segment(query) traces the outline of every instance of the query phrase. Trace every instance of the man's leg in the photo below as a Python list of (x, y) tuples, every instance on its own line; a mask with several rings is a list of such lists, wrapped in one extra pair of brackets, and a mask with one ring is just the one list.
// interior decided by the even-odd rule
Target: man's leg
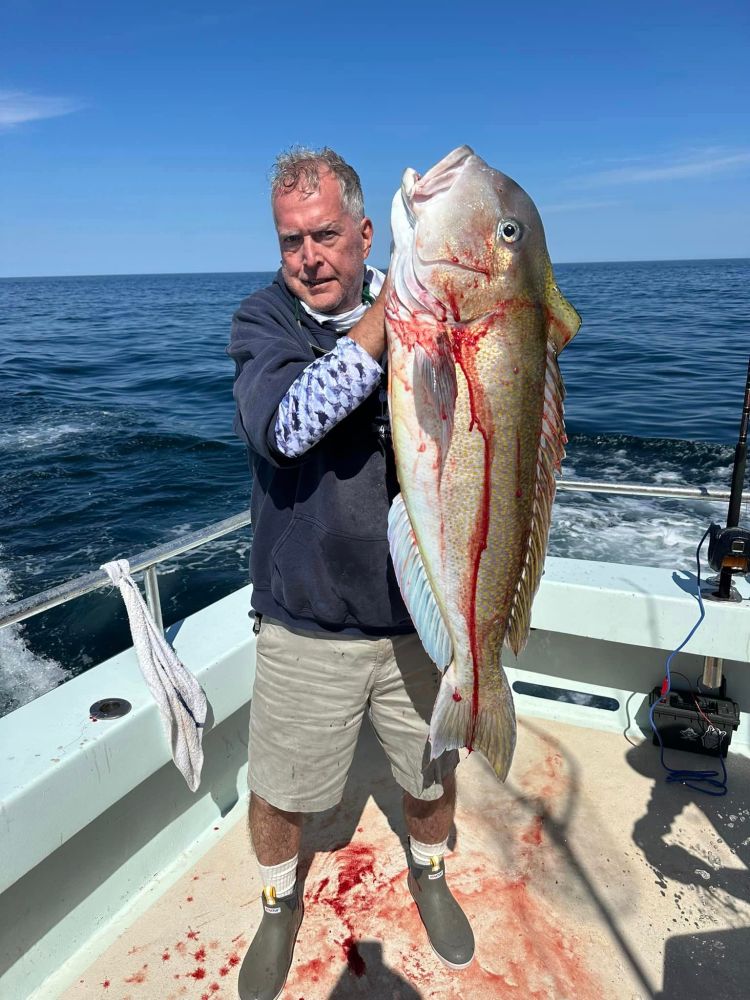
[(264, 618), (256, 647), (256, 672), (250, 716), (248, 784), (251, 790), (249, 817), (250, 832), (263, 883), (261, 923), (249, 947), (240, 970), (238, 985), (240, 1000), (273, 1000), (281, 995), (292, 959), (295, 942), (303, 911), (301, 893), (295, 882), (304, 813), (327, 810), (340, 801), (364, 712), (373, 657), (362, 643), (329, 639), (287, 629)]
[(292, 957), (295, 938), (301, 922), (303, 908), (296, 884), (296, 873), (301, 836), (303, 813), (278, 810), (255, 792), (251, 792), (249, 811), (249, 829), (263, 883), (262, 901), (264, 914), (260, 927), (247, 952), (239, 973), (238, 990), (241, 1000), (273, 1000), (280, 995)]
[(255, 793), (251, 793), (249, 811), (249, 826), (252, 843), (259, 865), (266, 867), (276, 866), (298, 855), (300, 846), (303, 814), (288, 812), (277, 809)]
[(444, 858), (454, 818), (456, 795), (455, 769), (458, 762), (457, 751), (448, 751), (435, 761), (429, 761), (429, 722), (441, 677), (415, 636), (393, 638), (393, 655), (382, 666), (371, 694), (370, 715), (376, 732), (390, 760), (394, 776), (404, 790), (403, 805), (409, 837), (410, 860), (408, 886), (417, 906), (432, 948), (445, 964), (453, 968), (464, 968), (473, 960), (474, 939), (468, 920), (446, 884)]
[(404, 814), (409, 835), (412, 840), (425, 844), (440, 844), (448, 840), (454, 821), (456, 797), (456, 785), (455, 772), (443, 777), (443, 795), (438, 799), (427, 801), (417, 799), (408, 792), (404, 791), (403, 802)]

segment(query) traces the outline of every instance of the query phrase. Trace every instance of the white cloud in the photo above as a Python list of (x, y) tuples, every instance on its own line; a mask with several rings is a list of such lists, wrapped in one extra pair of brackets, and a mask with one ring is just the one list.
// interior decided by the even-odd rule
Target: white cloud
[(660, 160), (648, 162), (644, 161), (626, 161), (627, 165), (590, 174), (575, 181), (575, 186), (605, 186), (623, 184), (633, 184), (667, 180), (702, 177), (750, 165), (750, 151), (731, 152), (714, 150), (704, 151), (681, 156), (670, 161)]
[(79, 110), (84, 107), (83, 103), (69, 98), (61, 97), (48, 97), (35, 95), (19, 91), (8, 91), (0, 90), (0, 130), (6, 130), (31, 121), (62, 116)]

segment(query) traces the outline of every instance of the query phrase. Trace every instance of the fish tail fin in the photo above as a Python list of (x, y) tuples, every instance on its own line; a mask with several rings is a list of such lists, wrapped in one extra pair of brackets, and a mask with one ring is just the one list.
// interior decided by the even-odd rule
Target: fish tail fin
[(473, 713), (473, 700), (471, 695), (464, 696), (459, 690), (455, 663), (451, 663), (443, 677), (433, 710), (430, 726), (431, 758), (435, 759), (446, 750), (468, 747), (472, 750), (479, 750), (488, 760), (499, 780), (504, 781), (507, 776), (514, 752), (516, 739), (516, 722), (512, 696), (505, 674), (499, 665), (501, 684), (497, 687), (482, 686), (476, 718)]

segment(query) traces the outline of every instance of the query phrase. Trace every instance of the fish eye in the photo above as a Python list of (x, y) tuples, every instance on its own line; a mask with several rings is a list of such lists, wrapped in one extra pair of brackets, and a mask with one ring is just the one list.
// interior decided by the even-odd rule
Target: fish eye
[(522, 230), (519, 222), (512, 218), (502, 219), (498, 226), (498, 235), (507, 243), (512, 243), (517, 241), (521, 236)]

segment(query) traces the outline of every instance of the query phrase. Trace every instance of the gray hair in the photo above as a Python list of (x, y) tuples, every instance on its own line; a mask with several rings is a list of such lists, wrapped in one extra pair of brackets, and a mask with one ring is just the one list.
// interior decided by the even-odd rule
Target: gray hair
[(337, 179), (340, 188), (342, 205), (355, 221), (360, 222), (364, 217), (364, 202), (360, 179), (355, 170), (334, 151), (328, 147), (316, 150), (300, 146), (295, 146), (277, 156), (271, 174), (271, 198), (273, 202), (277, 195), (298, 189), (305, 193), (311, 193), (319, 189), (321, 168), (329, 170)]

